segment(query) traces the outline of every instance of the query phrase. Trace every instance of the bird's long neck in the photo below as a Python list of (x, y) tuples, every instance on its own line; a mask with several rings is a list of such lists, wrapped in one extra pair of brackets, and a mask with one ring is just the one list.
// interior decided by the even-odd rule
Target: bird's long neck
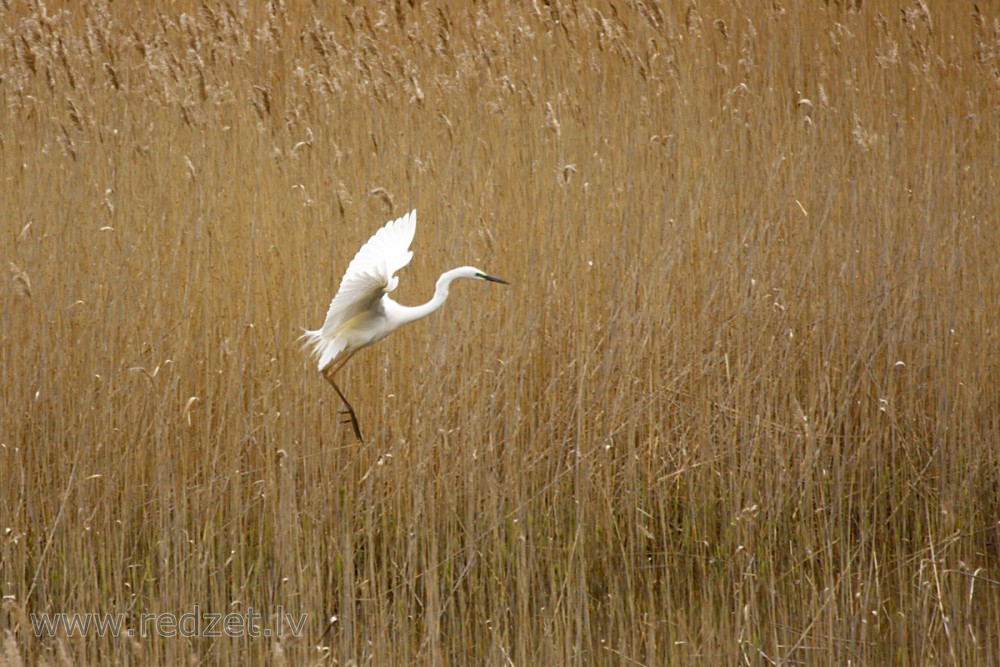
[(450, 285), (452, 281), (459, 277), (459, 270), (455, 269), (442, 274), (437, 281), (435, 291), (433, 297), (423, 305), (411, 307), (399, 305), (401, 316), (402, 324), (409, 323), (427, 316), (439, 309), (445, 302), (448, 298)]

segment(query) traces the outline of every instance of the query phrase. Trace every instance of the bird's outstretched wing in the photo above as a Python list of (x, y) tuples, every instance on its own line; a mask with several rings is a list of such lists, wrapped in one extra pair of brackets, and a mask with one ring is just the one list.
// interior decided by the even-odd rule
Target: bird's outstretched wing
[(330, 304), (321, 334), (327, 337), (332, 336), (338, 327), (356, 315), (374, 306), (384, 294), (395, 289), (399, 280), (394, 274), (409, 263), (413, 253), (409, 249), (415, 233), (416, 215), (415, 210), (385, 225), (364, 244), (350, 263), (343, 277), (337, 293)]

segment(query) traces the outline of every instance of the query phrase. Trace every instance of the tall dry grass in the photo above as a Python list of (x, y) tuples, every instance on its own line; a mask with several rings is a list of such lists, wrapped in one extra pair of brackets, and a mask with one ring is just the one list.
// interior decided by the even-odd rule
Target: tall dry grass
[[(0, 10), (0, 192), (5, 279), (0, 290), (0, 575), (4, 663), (569, 665), (766, 664), (1000, 664), (1000, 263), (1000, 142), (1000, 13), (945, 3), (485, 3), (399, 3), (382, 9), (348, 4), (208, 3), (6, 3)], [(360, 445), (337, 419), (337, 398), (294, 343), (301, 327), (319, 324), (350, 256), (387, 218), (417, 207), (416, 256), (396, 296), (406, 304), (425, 300), (439, 271), (470, 262), (512, 281), (511, 288), (459, 284), (443, 311), (356, 357), (343, 378), (369, 440)], [(185, 613), (196, 606), (214, 613), (284, 610), (309, 616), (302, 636), (264, 639), (34, 636), (30, 613), (121, 612), (133, 629), (141, 613)]]

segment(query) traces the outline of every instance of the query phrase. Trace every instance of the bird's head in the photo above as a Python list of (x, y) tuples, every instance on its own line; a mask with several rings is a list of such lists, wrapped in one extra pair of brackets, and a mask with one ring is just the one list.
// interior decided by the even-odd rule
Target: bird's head
[(456, 274), (455, 278), (460, 278), (489, 281), (504, 284), (510, 284), (506, 281), (494, 276), (489, 275), (477, 268), (469, 266), (465, 266), (454, 270)]

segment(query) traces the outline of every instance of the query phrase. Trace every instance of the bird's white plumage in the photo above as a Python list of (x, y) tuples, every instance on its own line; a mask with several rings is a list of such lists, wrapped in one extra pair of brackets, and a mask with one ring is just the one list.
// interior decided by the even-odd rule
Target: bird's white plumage
[(397, 287), (398, 279), (394, 274), (410, 262), (413, 254), (409, 249), (415, 234), (416, 214), (415, 210), (397, 219), (389, 222), (376, 232), (358, 251), (345, 272), (338, 290), (329, 307), (323, 326), (318, 330), (304, 332), (303, 337), (317, 359), (321, 371), (342, 354), (371, 343), (387, 333), (369, 325), (379, 312), (383, 297)]
[(410, 262), (414, 254), (409, 249), (415, 234), (416, 214), (414, 210), (398, 219), (388, 222), (362, 246), (350, 263), (343, 277), (338, 291), (331, 303), (321, 333), (331, 337), (337, 328), (358, 314), (372, 308), (385, 294), (394, 290), (398, 284), (398, 279), (394, 274)]

